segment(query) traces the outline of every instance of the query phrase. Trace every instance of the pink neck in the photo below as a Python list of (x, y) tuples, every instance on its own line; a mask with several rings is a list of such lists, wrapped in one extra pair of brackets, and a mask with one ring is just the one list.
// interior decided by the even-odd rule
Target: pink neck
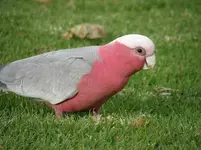
[(125, 76), (130, 76), (134, 73), (142, 69), (145, 62), (145, 61), (144, 57), (142, 57), (135, 55), (134, 54), (131, 49), (130, 49), (122, 44), (115, 42), (115, 43), (104, 45), (100, 47), (99, 54), (101, 58), (103, 63), (107, 65), (105, 66), (110, 66), (113, 72), (115, 72), (118, 74)]

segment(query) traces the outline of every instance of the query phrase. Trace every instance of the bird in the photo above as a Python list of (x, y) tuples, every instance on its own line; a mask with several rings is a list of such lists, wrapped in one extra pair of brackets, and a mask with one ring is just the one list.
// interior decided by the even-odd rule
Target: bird
[(0, 66), (0, 89), (7, 92), (11, 92), (21, 96), (39, 99), (55, 110), (56, 117), (59, 118), (65, 113), (86, 111), (90, 111), (93, 116), (99, 116), (101, 108), (105, 102), (106, 102), (114, 95), (121, 91), (125, 87), (132, 75), (139, 71), (154, 68), (156, 63), (155, 50), (155, 45), (153, 41), (145, 35), (137, 34), (128, 34), (119, 37), (108, 43), (100, 45), (96, 45), (66, 49), (62, 49), (48, 52), (25, 58)]

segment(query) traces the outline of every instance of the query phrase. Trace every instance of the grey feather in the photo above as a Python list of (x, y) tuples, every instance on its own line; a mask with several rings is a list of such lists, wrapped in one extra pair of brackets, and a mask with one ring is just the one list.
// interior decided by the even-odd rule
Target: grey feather
[(77, 86), (82, 76), (90, 72), (93, 64), (95, 60), (100, 60), (98, 53), (98, 46), (91, 46), (89, 47), (78, 48), (70, 49), (65, 49), (57, 51), (50, 52), (39, 55), (24, 59), (13, 62), (7, 65), (1, 70), (0, 75), (0, 81), (7, 86), (8, 90), (24, 96), (38, 98), (49, 102), (53, 104), (59, 103), (76, 95), (78, 91), (77, 90)]
[(4, 65), (0, 65), (0, 72), (4, 67)]
[(7, 88), (6, 84), (5, 84), (0, 81), (0, 89), (7, 89)]

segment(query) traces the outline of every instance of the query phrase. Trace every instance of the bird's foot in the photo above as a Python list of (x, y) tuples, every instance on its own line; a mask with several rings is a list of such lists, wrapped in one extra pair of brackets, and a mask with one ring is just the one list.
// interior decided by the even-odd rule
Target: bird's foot
[(91, 112), (92, 112), (92, 119), (97, 122), (99, 122), (101, 118), (100, 111), (100, 107), (99, 109), (93, 108)]
[(58, 111), (55, 109), (55, 114), (57, 119), (61, 119), (63, 117), (63, 113)]
[(63, 112), (61, 111), (59, 106), (58, 105), (50, 104), (52, 103), (47, 103), (47, 105), (55, 110), (55, 115), (57, 119), (59, 119), (63, 117)]
[(92, 118), (94, 121), (99, 122), (101, 119), (101, 115), (99, 114), (97, 115), (93, 115)]

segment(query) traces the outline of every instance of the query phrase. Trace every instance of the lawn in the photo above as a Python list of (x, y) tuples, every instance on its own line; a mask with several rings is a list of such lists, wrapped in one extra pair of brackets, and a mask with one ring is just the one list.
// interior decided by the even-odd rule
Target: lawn
[[(46, 3), (41, 3), (35, 0), (0, 0), (0, 64), (5, 64), (15, 60), (35, 55), (35, 50), (49, 51), (59, 49), (104, 44), (122, 35), (133, 33), (137, 33), (146, 35), (152, 39), (156, 46), (157, 65), (155, 73), (150, 70), (136, 73), (129, 82), (124, 91), (111, 98), (104, 106), (101, 111), (102, 117), (99, 122), (94, 122), (88, 113), (78, 113), (70, 114), (62, 119), (56, 119), (53, 110), (42, 104), (25, 97), (18, 96), (11, 93), (7, 94), (0, 92), (0, 149), (18, 150), (59, 150), (70, 149), (83, 150), (94, 149), (107, 150), (150, 150), (161, 149), (174, 150), (178, 149), (183, 150), (192, 150), (201, 149), (201, 54), (200, 50), (201, 44), (201, 0), (171, 0), (167, 1), (163, 0), (92, 0), (58, 0), (60, 1), (52, 0)], [(67, 40), (61, 39), (61, 34), (65, 33), (67, 29), (75, 25), (86, 22), (99, 24), (104, 26), (107, 33), (106, 39), (98, 40), (83, 40), (77, 39)], [(175, 89), (166, 95), (163, 95), (154, 89), (161, 87)]]

